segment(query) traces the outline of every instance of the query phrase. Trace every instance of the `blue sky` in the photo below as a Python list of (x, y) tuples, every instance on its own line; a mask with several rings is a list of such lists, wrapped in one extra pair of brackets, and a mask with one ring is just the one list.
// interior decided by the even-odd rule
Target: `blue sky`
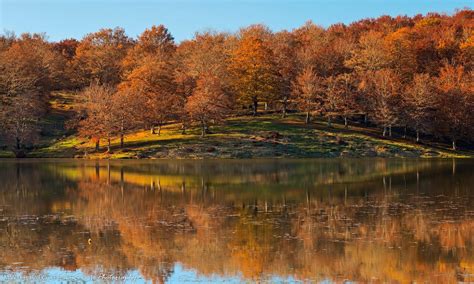
[(474, 0), (134, 0), (0, 0), (0, 32), (13, 31), (17, 34), (25, 32), (46, 32), (50, 40), (54, 41), (72, 37), (80, 39), (86, 34), (102, 28), (122, 26), (130, 36), (136, 36), (149, 26), (160, 24), (167, 26), (177, 41), (193, 37), (194, 32), (209, 29), (232, 32), (243, 26), (255, 23), (264, 23), (275, 31), (295, 28), (310, 20), (324, 27), (339, 22), (349, 23), (362, 18), (384, 15), (412, 15), (434, 11), (451, 14), (458, 8), (472, 8)]

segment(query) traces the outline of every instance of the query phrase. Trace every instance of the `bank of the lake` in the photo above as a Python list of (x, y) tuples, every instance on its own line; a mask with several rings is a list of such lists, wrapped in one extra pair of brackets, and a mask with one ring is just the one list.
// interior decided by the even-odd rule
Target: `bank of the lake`
[[(120, 147), (120, 137), (114, 137), (111, 141), (111, 151), (107, 153), (106, 140), (101, 140), (100, 149), (96, 151), (94, 142), (87, 139), (79, 138), (76, 134), (67, 132), (60, 123), (51, 121), (50, 137), (45, 137), (28, 153), (28, 157), (37, 158), (68, 158), (105, 159), (152, 159), (167, 158), (190, 159), (225, 158), (316, 158), (353, 157), (429, 157), (452, 158), (474, 157), (474, 151), (451, 151), (448, 145), (429, 142), (416, 143), (411, 137), (403, 138), (400, 133), (394, 133), (393, 137), (382, 137), (379, 129), (366, 127), (359, 123), (352, 123), (347, 129), (343, 124), (333, 123), (330, 128), (324, 120), (316, 120), (307, 126), (302, 116), (294, 114), (282, 119), (276, 114), (266, 114), (255, 117), (246, 116), (229, 119), (219, 125), (210, 128), (210, 133), (205, 137), (201, 137), (199, 128), (190, 128), (182, 135), (181, 124), (171, 124), (163, 126), (160, 134), (151, 134), (149, 130), (128, 133), (125, 137), (124, 148)], [(14, 157), (12, 152), (5, 149), (0, 151), (0, 157)]]

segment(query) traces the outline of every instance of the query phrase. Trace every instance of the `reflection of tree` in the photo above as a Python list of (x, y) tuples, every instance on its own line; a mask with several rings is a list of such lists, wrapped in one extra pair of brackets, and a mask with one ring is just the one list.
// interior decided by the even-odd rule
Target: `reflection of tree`
[[(95, 166), (83, 168), (84, 173), (92, 170), (93, 174), (76, 176), (77, 184), (64, 181), (68, 186), (62, 194), (56, 195), (33, 190), (35, 184), (47, 179), (44, 171), (31, 170), (31, 184), (23, 183), (24, 178), (20, 178), (24, 194), (18, 195), (14, 183), (9, 183), (9, 188), (0, 185), (0, 204), (24, 204), (1, 212), (0, 217), (7, 218), (8, 222), (0, 221), (0, 270), (17, 261), (32, 269), (57, 266), (73, 270), (78, 268), (92, 275), (106, 272), (124, 276), (130, 269), (138, 269), (144, 278), (163, 283), (173, 271), (174, 263), (178, 262), (207, 276), (218, 274), (223, 276), (240, 275), (249, 280), (269, 279), (272, 275), (307, 280), (332, 279), (336, 281), (347, 279), (362, 281), (439, 282), (469, 281), (466, 275), (474, 273), (474, 219), (472, 213), (472, 194), (468, 191), (474, 179), (463, 163), (456, 165), (456, 174), (452, 176), (452, 166), (435, 162), (433, 168), (402, 163), (385, 166), (384, 175), (356, 183), (344, 182), (346, 175), (358, 173), (355, 163), (351, 166), (343, 166), (332, 172), (333, 181), (317, 185), (307, 182), (303, 185), (279, 174), (280, 188), (273, 193), (257, 187), (252, 190), (252, 182), (241, 183), (242, 191), (235, 190), (239, 183), (227, 187), (214, 185), (212, 178), (201, 175), (160, 175), (151, 183), (130, 182), (127, 178), (134, 177), (135, 181), (149, 179), (153, 174), (133, 175), (123, 168), (122, 178), (114, 179), (115, 167), (110, 167), (110, 178), (106, 167), (100, 167), (97, 175)], [(269, 171), (257, 184), (266, 184), (265, 177), (276, 179)], [(376, 168), (384, 169), (382, 162), (377, 162)], [(59, 168), (52, 173), (64, 173), (64, 169)], [(447, 168), (449, 175), (438, 174)], [(453, 184), (457, 185), (455, 192), (449, 187)], [(21, 218), (27, 211), (30, 217)], [(311, 165), (310, 172), (317, 166)], [(23, 173), (30, 171), (22, 168)]]

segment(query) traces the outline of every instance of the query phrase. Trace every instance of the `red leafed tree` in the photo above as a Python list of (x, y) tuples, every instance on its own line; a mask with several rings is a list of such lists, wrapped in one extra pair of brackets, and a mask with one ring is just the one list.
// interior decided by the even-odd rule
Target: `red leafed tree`
[(279, 91), (280, 91), (279, 102), (281, 105), (282, 117), (285, 117), (291, 100), (292, 83), (296, 77), (298, 70), (297, 58), (295, 54), (298, 48), (298, 41), (294, 34), (287, 31), (282, 31), (274, 35), (272, 45), (277, 71), (279, 75), (278, 77)]
[(218, 122), (224, 118), (231, 108), (228, 94), (224, 91), (219, 78), (211, 75), (202, 75), (197, 81), (197, 85), (192, 95), (188, 99), (185, 108), (189, 114), (192, 120), (198, 122), (201, 128), (201, 136), (204, 137), (208, 130), (209, 124), (212, 122)]
[(273, 103), (278, 99), (279, 91), (278, 85), (279, 77), (270, 44), (272, 36), (271, 32), (267, 27), (260, 25), (255, 25), (240, 30), (235, 47), (232, 52), (230, 68), (233, 79), (233, 87), (237, 94), (237, 100), (243, 105), (251, 105), (253, 115), (257, 114), (258, 103), (263, 101), (267, 103)]
[(437, 105), (436, 104), (436, 90), (431, 77), (427, 74), (417, 74), (410, 85), (408, 86), (403, 99), (406, 109), (408, 124), (416, 133), (416, 141), (419, 142), (420, 138), (420, 133), (430, 133), (433, 129), (433, 121)]
[(306, 113), (306, 117), (305, 122), (309, 123), (311, 118), (311, 114), (315, 112), (322, 112), (324, 105), (325, 88), (324, 83), (324, 79), (316, 75), (315, 71), (310, 67), (306, 67), (296, 78), (293, 84), (293, 95), (297, 108), (301, 111)]
[(122, 61), (126, 55), (128, 50), (132, 45), (132, 40), (126, 35), (124, 30), (119, 27), (114, 29), (102, 29), (97, 32), (89, 34), (84, 37), (76, 49), (76, 55), (74, 59), (74, 69), (76, 73), (76, 83), (82, 86), (87, 86), (93, 83), (113, 85), (120, 83), (122, 75)]
[(134, 121), (138, 125), (150, 128), (153, 135), (158, 125), (158, 134), (160, 134), (162, 125), (166, 122), (174, 118), (179, 101), (176, 92), (176, 86), (173, 75), (174, 67), (173, 57), (176, 48), (174, 43), (174, 39), (165, 27), (161, 25), (146, 30), (140, 35), (136, 44), (128, 53), (123, 61), (124, 75), (124, 79), (118, 87), (122, 94), (129, 94), (131, 112), (134, 113)]
[(341, 116), (344, 120), (344, 124), (347, 129), (348, 125), (348, 118), (356, 113), (357, 113), (357, 105), (356, 101), (357, 97), (357, 90), (354, 76), (350, 74), (341, 74), (336, 76), (332, 76), (327, 79), (327, 88), (325, 102), (325, 106), (326, 114), (330, 122), (331, 116)]
[(454, 66), (448, 65), (443, 67), (437, 80), (438, 96), (438, 111), (436, 116), (439, 127), (437, 134), (451, 138), (453, 151), (457, 148), (456, 143), (458, 139), (465, 138), (472, 139), (474, 129), (473, 124), (474, 116), (473, 112), (474, 104), (473, 72), (466, 74), (462, 66)]
[(12, 37), (5, 40), (3, 50), (0, 50), (0, 118), (1, 130), (17, 156), (26, 156), (25, 148), (32, 145), (41, 130), (40, 118), (47, 110), (47, 103), (50, 91), (58, 88), (61, 76), (61, 66), (62, 62), (57, 53), (53, 51), (50, 45), (42, 34), (24, 34), (19, 38)]
[(401, 84), (399, 76), (393, 71), (389, 69), (384, 69), (373, 72), (369, 80), (369, 89), (372, 94), (372, 107), (374, 114), (375, 121), (383, 128), (383, 136), (386, 136), (387, 130), (390, 137), (392, 134), (392, 127), (396, 125), (400, 119), (400, 114), (399, 109), (401, 101)]
[(102, 138), (106, 138), (108, 142), (107, 149), (110, 153), (111, 147), (110, 141), (113, 135), (117, 133), (116, 119), (112, 102), (114, 98), (115, 91), (113, 88), (103, 85), (93, 84), (86, 88), (79, 94), (81, 102), (80, 109), (80, 114), (78, 126), (78, 131), (80, 136), (91, 138), (92, 140), (96, 141), (96, 150), (99, 150), (99, 143)]

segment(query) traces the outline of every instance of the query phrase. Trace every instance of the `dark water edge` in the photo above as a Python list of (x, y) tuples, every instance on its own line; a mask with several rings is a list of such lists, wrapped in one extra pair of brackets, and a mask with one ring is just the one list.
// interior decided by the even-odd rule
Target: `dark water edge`
[(315, 159), (193, 160), (130, 160), (100, 161), (53, 159), (0, 160), (0, 281), (80, 281), (110, 280), (136, 282), (237, 282), (248, 281), (287, 282), (310, 281), (443, 282), (474, 281), (474, 160), (468, 159)]

